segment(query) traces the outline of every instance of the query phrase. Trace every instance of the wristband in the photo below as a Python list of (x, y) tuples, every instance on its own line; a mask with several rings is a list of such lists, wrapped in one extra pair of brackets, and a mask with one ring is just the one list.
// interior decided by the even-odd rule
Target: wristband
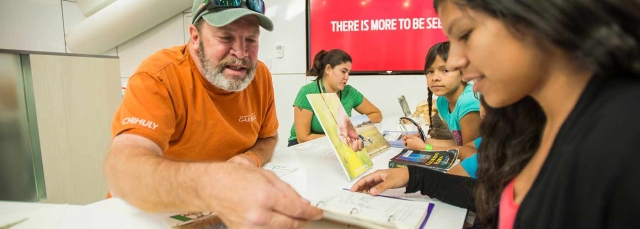
[(426, 144), (425, 150), (427, 151), (431, 151), (433, 148), (434, 147), (430, 144)]
[(252, 157), (257, 163), (258, 167), (261, 167), (261, 163), (257, 156), (252, 152), (250, 151), (246, 151), (248, 152), (244, 153)]

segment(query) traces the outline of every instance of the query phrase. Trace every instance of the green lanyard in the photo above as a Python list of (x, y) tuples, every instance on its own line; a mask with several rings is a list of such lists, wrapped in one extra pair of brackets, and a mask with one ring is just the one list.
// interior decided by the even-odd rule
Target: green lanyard
[[(321, 94), (322, 93), (326, 93), (323, 91), (327, 91), (325, 90), (324, 89), (324, 85), (321, 86), (321, 81), (323, 80), (318, 80), (317, 82), (316, 80), (318, 88)], [(342, 94), (341, 91), (338, 91), (337, 94), (341, 102), (342, 98)]]

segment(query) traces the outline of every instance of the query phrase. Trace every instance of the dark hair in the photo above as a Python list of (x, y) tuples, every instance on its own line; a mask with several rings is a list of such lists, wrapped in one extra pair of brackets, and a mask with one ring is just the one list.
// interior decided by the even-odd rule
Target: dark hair
[[(636, 29), (640, 22), (640, 2), (636, 1), (615, 0), (545, 1), (524, 0), (520, 1), (504, 0), (450, 0), (463, 11), (470, 9), (484, 13), (503, 22), (515, 36), (532, 35), (537, 43), (553, 45), (569, 53), (577, 66), (592, 70), (597, 73), (605, 73), (611, 77), (620, 77), (637, 76), (640, 71), (640, 30)], [(478, 216), (483, 228), (492, 228), (498, 219), (496, 210), (499, 204), (501, 194), (506, 186), (527, 164), (539, 146), (542, 130), (546, 119), (540, 106), (529, 96), (518, 102), (492, 113), (487, 105), (487, 115), (481, 124), (480, 133), (483, 137), (478, 156), (479, 167), (478, 172), (479, 183), (476, 193), (476, 204)], [(434, 0), (435, 11), (444, 0)], [(505, 119), (503, 124), (494, 119)], [(495, 113), (502, 113), (499, 117)], [(510, 135), (517, 132), (517, 136)]]
[(539, 147), (546, 118), (545, 114), (537, 102), (532, 97), (528, 96), (515, 103), (501, 108), (490, 108), (481, 96), (480, 100), (486, 111), (486, 115), (480, 125), (480, 134), (483, 139), (478, 150), (478, 184), (475, 197), (478, 216), (483, 228), (491, 228), (496, 223), (497, 215), (497, 209), (499, 205), (502, 192), (506, 186), (526, 165)]
[[(452, 1), (463, 11), (467, 8), (485, 13), (501, 21), (516, 35), (531, 34), (539, 41), (545, 41), (564, 50), (570, 54), (578, 66), (614, 77), (619, 77), (630, 74), (614, 74), (627, 72), (640, 73), (640, 31), (638, 27), (640, 23), (640, 1), (618, 0), (599, 0), (547, 1), (525, 0), (520, 1), (504, 0), (447, 0)], [(434, 0), (435, 11), (445, 0)]]
[(338, 65), (349, 62), (352, 63), (352, 59), (347, 53), (342, 50), (338, 49), (334, 49), (329, 51), (322, 50), (318, 52), (315, 56), (311, 67), (307, 73), (307, 76), (317, 76), (315, 80), (319, 80), (323, 78), (326, 65), (330, 65), (332, 69), (333, 68)]

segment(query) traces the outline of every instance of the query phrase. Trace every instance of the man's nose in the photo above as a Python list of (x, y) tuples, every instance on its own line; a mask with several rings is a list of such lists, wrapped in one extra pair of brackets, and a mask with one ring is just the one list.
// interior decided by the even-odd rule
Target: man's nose
[(240, 59), (243, 59), (248, 56), (248, 52), (246, 43), (248, 43), (242, 39), (238, 39), (233, 43), (230, 53)]

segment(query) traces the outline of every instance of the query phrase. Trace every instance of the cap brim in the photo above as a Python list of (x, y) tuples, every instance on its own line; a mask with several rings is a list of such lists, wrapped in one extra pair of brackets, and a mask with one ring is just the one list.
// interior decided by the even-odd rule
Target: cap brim
[(217, 27), (221, 27), (227, 25), (240, 18), (249, 15), (255, 15), (259, 20), (260, 26), (269, 31), (273, 31), (273, 23), (269, 18), (264, 15), (254, 11), (244, 8), (230, 8), (222, 10), (205, 14), (201, 16), (204, 19), (210, 24)]

